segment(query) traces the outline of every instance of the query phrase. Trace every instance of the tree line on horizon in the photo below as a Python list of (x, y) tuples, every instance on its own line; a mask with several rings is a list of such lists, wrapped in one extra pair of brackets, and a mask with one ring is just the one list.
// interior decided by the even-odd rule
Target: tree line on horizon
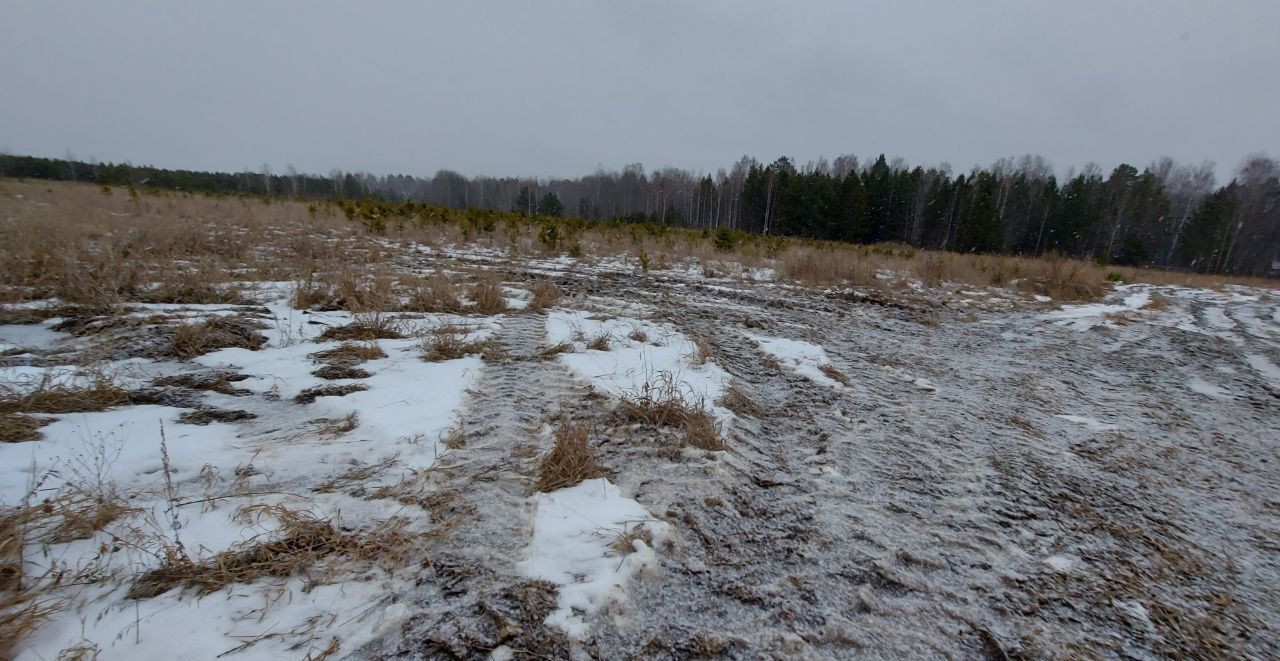
[(713, 176), (670, 167), (647, 173), (639, 163), (575, 178), (468, 177), (443, 169), (430, 178), (334, 171), (324, 176), (297, 173), (292, 167), (277, 175), (265, 164), (259, 172), (217, 173), (0, 154), (0, 176), (81, 181), (206, 193), (406, 201), (442, 207), (507, 210), (530, 214), (653, 223), (698, 229), (733, 229), (756, 233), (858, 243), (898, 242), (926, 249), (1039, 256), (1049, 251), (1106, 264), (1158, 267), (1244, 275), (1276, 275), (1280, 254), (1280, 162), (1262, 155), (1249, 156), (1226, 185), (1216, 186), (1213, 164), (1183, 165), (1166, 158), (1141, 169), (1123, 163), (1107, 174), (1092, 164), (1058, 179), (1049, 161), (1037, 156), (1001, 160), (991, 166), (953, 176), (948, 167), (909, 167), (899, 159), (878, 158), (862, 164), (854, 155), (798, 166), (786, 156), (766, 164), (747, 156)]

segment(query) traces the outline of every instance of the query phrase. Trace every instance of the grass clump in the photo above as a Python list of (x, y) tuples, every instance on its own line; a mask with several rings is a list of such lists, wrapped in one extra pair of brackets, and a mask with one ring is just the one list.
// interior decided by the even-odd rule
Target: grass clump
[(829, 378), (843, 385), (848, 386), (851, 382), (850, 378), (837, 368), (830, 364), (826, 363), (819, 365), (818, 369)]
[(636, 551), (635, 542), (640, 540), (647, 546), (652, 547), (654, 542), (651, 530), (646, 525), (640, 524), (626, 525), (620, 530), (610, 531), (606, 534), (611, 538), (610, 549), (620, 556), (626, 556)]
[(202, 426), (216, 422), (225, 423), (256, 419), (256, 415), (243, 410), (209, 409), (200, 409), (179, 414), (178, 422), (182, 424), (188, 424)]
[(328, 380), (355, 379), (369, 378), (373, 374), (365, 370), (354, 366), (337, 364), (325, 365), (313, 371), (311, 375)]
[(386, 358), (387, 354), (375, 343), (371, 342), (365, 344), (345, 343), (337, 347), (309, 354), (308, 358), (316, 362), (332, 365), (356, 365), (371, 360)]
[(181, 359), (190, 359), (218, 349), (229, 348), (243, 348), (251, 350), (259, 350), (268, 340), (258, 332), (262, 325), (244, 317), (232, 316), (230, 317), (211, 317), (202, 322), (194, 324), (183, 324), (177, 327), (173, 340), (171, 355)]
[(437, 362), (456, 359), (475, 354), (485, 354), (491, 351), (492, 343), (487, 341), (466, 341), (465, 336), (450, 332), (435, 333), (434, 336), (424, 343), (422, 359), (429, 362)]
[(611, 337), (609, 333), (601, 333), (589, 339), (586, 343), (586, 348), (591, 350), (606, 351), (610, 350), (610, 345)]
[(473, 303), (473, 311), (483, 315), (492, 315), (506, 312), (508, 308), (504, 292), (499, 282), (495, 279), (487, 279), (473, 285), (470, 290), (468, 296)]
[(249, 583), (264, 577), (284, 578), (307, 572), (322, 562), (339, 557), (363, 563), (376, 564), (391, 569), (402, 563), (412, 543), (412, 535), (400, 530), (405, 521), (391, 519), (366, 532), (345, 532), (336, 528), (331, 520), (321, 518), (310, 512), (292, 510), (280, 505), (259, 505), (239, 510), (241, 520), (270, 515), (281, 523), (280, 536), (271, 541), (247, 543), (198, 562), (177, 551), (170, 551), (161, 566), (139, 577), (125, 596), (130, 599), (145, 599), (161, 595), (175, 588), (189, 589), (199, 595), (206, 595), (231, 585)]
[(570, 353), (574, 351), (574, 346), (571, 342), (563, 341), (552, 345), (546, 346), (541, 348), (538, 353), (538, 357), (545, 360), (553, 358), (557, 355), (564, 353)]
[(754, 417), (762, 417), (765, 412), (764, 408), (753, 399), (739, 386), (735, 383), (728, 386), (719, 401), (720, 405), (738, 415), (746, 415)]
[(541, 311), (555, 306), (563, 297), (563, 293), (553, 281), (548, 279), (544, 279), (536, 282), (531, 288), (532, 298), (530, 303), (528, 309), (532, 311)]
[(461, 313), (464, 309), (458, 286), (442, 275), (437, 275), (427, 279), (420, 279), (415, 282), (408, 301), (401, 308), (406, 311), (438, 313)]
[(659, 372), (655, 381), (648, 380), (634, 392), (622, 395), (615, 414), (625, 423), (650, 425), (654, 427), (679, 429), (686, 445), (706, 450), (722, 450), (726, 449), (718, 424), (700, 399), (695, 401), (682, 390), (669, 372)]
[(224, 372), (216, 372), (212, 374), (183, 374), (161, 377), (151, 381), (154, 386), (175, 387), (208, 391), (234, 396), (241, 396), (251, 394), (248, 390), (237, 388), (231, 384), (247, 379), (248, 375)]
[(1170, 302), (1168, 298), (1164, 296), (1156, 294), (1151, 296), (1149, 301), (1141, 308), (1156, 311), (1163, 311), (1168, 309)]
[(564, 417), (554, 432), (555, 438), (555, 445), (543, 458), (539, 465), (539, 475), (536, 487), (538, 491), (547, 492), (575, 485), (585, 480), (600, 477), (606, 474), (591, 452), (588, 445), (589, 429), (586, 423), (572, 421)]
[(350, 341), (369, 341), (381, 339), (402, 339), (404, 335), (402, 326), (398, 321), (386, 316), (378, 314), (359, 315), (349, 324), (342, 326), (330, 326), (320, 335), (320, 339), (325, 340)]
[(19, 387), (11, 385), (0, 385), (0, 442), (19, 442), (41, 439), (39, 428), (53, 422), (53, 419), (36, 417), (29, 414), (57, 414), (92, 411), (101, 411), (128, 402), (128, 393), (105, 374), (94, 373), (86, 380), (77, 375), (60, 382), (47, 373), (40, 381)]
[(341, 397), (356, 392), (368, 390), (368, 385), (361, 383), (352, 383), (348, 384), (336, 384), (321, 386), (305, 389), (295, 396), (295, 402), (302, 404), (308, 404), (313, 403), (318, 397), (330, 396)]

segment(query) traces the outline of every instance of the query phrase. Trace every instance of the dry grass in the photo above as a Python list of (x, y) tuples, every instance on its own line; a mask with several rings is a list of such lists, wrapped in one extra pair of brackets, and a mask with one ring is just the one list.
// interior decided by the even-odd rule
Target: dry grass
[(368, 390), (368, 386), (362, 383), (352, 383), (348, 384), (334, 384), (321, 386), (305, 389), (295, 396), (294, 401), (301, 404), (309, 404), (314, 402), (318, 397), (329, 396), (341, 397), (356, 392)]
[(347, 310), (353, 312), (372, 312), (393, 309), (399, 306), (399, 297), (395, 289), (395, 281), (385, 269), (379, 268), (368, 274), (350, 266), (344, 266), (321, 275), (310, 271), (305, 278), (295, 282), (292, 297), (292, 304), (294, 308), (324, 311)]
[(492, 343), (488, 341), (466, 341), (465, 336), (449, 332), (434, 333), (433, 336), (424, 342), (422, 359), (429, 362), (436, 362), (461, 358), (468, 355), (481, 354), (492, 351)]
[(131, 599), (145, 599), (161, 595), (175, 588), (189, 589), (198, 595), (205, 595), (235, 584), (246, 584), (265, 577), (290, 577), (308, 572), (323, 562), (337, 558), (392, 570), (402, 564), (413, 542), (413, 536), (399, 529), (405, 522), (394, 519), (383, 522), (368, 531), (344, 532), (335, 527), (333, 522), (309, 512), (292, 510), (280, 505), (259, 505), (239, 510), (238, 516), (244, 521), (269, 516), (278, 520), (281, 527), (279, 536), (271, 541), (246, 543), (197, 563), (182, 553), (170, 551), (161, 566), (139, 577), (132, 585), (126, 596)]
[(644, 343), (648, 342), (648, 335), (642, 328), (636, 328), (629, 333), (627, 337), (632, 340), (637, 342)]
[(214, 273), (214, 269), (207, 267), (201, 267), (196, 270), (187, 273), (187, 277), (180, 280), (163, 280), (154, 287), (143, 290), (132, 296), (130, 300), (146, 303), (251, 305), (254, 301), (245, 296), (242, 286), (235, 284), (225, 284), (218, 282), (222, 275)]
[(331, 365), (325, 365), (313, 371), (311, 375), (328, 380), (355, 379), (364, 379), (373, 375), (366, 370), (348, 365), (333, 364)]
[(543, 279), (536, 282), (530, 289), (532, 296), (528, 309), (532, 311), (542, 311), (555, 306), (563, 297), (563, 293), (553, 281), (548, 279)]
[(586, 348), (591, 350), (606, 351), (610, 350), (610, 344), (611, 338), (610, 334), (606, 332), (607, 333), (601, 333), (587, 340), (586, 344)]
[(356, 429), (359, 425), (359, 416), (357, 412), (351, 412), (345, 416), (338, 418), (320, 418), (315, 421), (318, 425), (317, 434), (320, 438), (325, 439), (337, 438)]
[(756, 417), (762, 417), (766, 411), (740, 387), (735, 383), (731, 383), (726, 389), (718, 403), (735, 414)]
[(256, 419), (256, 415), (243, 410), (213, 409), (200, 409), (181, 413), (177, 421), (182, 424), (186, 424), (202, 426), (217, 422), (222, 423), (228, 423)]
[(825, 375), (835, 381), (846, 386), (850, 384), (850, 380), (848, 376), (832, 365), (824, 363), (824, 364), (819, 365), (819, 370)]
[(704, 365), (711, 360), (714, 354), (714, 350), (711, 342), (706, 338), (696, 336), (690, 339), (694, 345), (694, 351), (690, 357), (693, 365), (699, 366)]
[(28, 414), (58, 414), (104, 410), (128, 402), (128, 394), (109, 376), (101, 372), (90, 372), (59, 380), (47, 373), (37, 382), (12, 385), (0, 384), (0, 442), (16, 442), (40, 439), (39, 428), (49, 423), (51, 419), (34, 417)]
[(49, 418), (39, 418), (18, 414), (0, 414), (0, 443), (8, 443), (38, 440), (43, 437), (38, 429), (54, 421)]
[(543, 347), (539, 350), (538, 356), (544, 360), (553, 358), (557, 355), (564, 353), (570, 353), (574, 351), (574, 346), (571, 342), (563, 341), (556, 344)]
[(460, 313), (464, 311), (464, 307), (459, 286), (444, 276), (438, 274), (428, 278), (411, 280), (409, 301), (401, 308), (406, 311), (440, 313)]
[(1142, 305), (1143, 309), (1147, 309), (1157, 311), (1163, 311), (1169, 309), (1170, 302), (1168, 298), (1157, 294), (1153, 294), (1145, 305)]
[(211, 317), (202, 322), (194, 324), (182, 324), (175, 330), (171, 354), (181, 359), (190, 359), (218, 349), (235, 347), (258, 351), (268, 340), (258, 332), (263, 327), (260, 323), (243, 317), (234, 316), (230, 317)]
[(821, 286), (841, 284), (851, 286), (867, 286), (878, 287), (880, 283), (876, 276), (878, 264), (866, 258), (858, 250), (850, 250), (843, 246), (837, 247), (801, 247), (790, 249), (781, 257), (778, 272), (782, 278), (796, 281), (807, 286)]
[(495, 279), (490, 278), (481, 281), (473, 285), (470, 289), (468, 296), (473, 303), (472, 311), (484, 315), (492, 315), (506, 312), (508, 308), (505, 295), (500, 283)]
[(64, 601), (51, 595), (51, 591), (63, 584), (92, 580), (92, 568), (80, 568), (70, 572), (58, 571), (36, 576), (26, 576), (23, 558), (28, 543), (53, 544), (86, 539), (122, 517), (139, 510), (127, 506), (113, 490), (90, 491), (79, 489), (71, 489), (53, 498), (38, 503), (0, 509), (0, 659), (8, 659), (15, 645), (63, 608)]
[(387, 354), (374, 342), (369, 342), (365, 344), (345, 343), (337, 347), (309, 354), (308, 358), (316, 362), (331, 365), (353, 366), (371, 360), (386, 358)]
[(250, 394), (248, 390), (237, 388), (231, 384), (247, 379), (248, 375), (224, 372), (217, 372), (210, 374), (184, 374), (161, 377), (152, 381), (152, 385), (167, 387), (177, 387), (198, 390), (210, 391), (233, 396), (240, 396)]
[(647, 380), (636, 392), (623, 394), (615, 413), (622, 422), (629, 424), (644, 424), (656, 427), (674, 428), (681, 430), (686, 445), (707, 450), (722, 450), (726, 448), (718, 424), (701, 401), (695, 401), (682, 390), (669, 372), (659, 372), (654, 380)]
[(619, 555), (625, 556), (635, 552), (635, 541), (641, 541), (647, 546), (652, 547), (654, 542), (651, 532), (647, 526), (638, 523), (631, 525), (626, 525), (620, 530), (610, 531), (606, 533), (611, 540), (610, 549)]
[(307, 265), (319, 262), (341, 264), (343, 253), (358, 255), (361, 262), (373, 263), (381, 248), (338, 215), (325, 212), (310, 215), (305, 202), (280, 201), (269, 205), (238, 198), (196, 197), (176, 192), (142, 196), (103, 195), (96, 186), (64, 182), (23, 183), (5, 179), (0, 197), (0, 293), (9, 300), (31, 300), (57, 297), (69, 303), (106, 308), (129, 300), (236, 303), (235, 289), (226, 287), (228, 274), (244, 280), (285, 280), (305, 276)]
[(563, 417), (555, 431), (555, 445), (543, 458), (539, 465), (539, 475), (536, 485), (537, 491), (548, 492), (575, 485), (585, 480), (604, 476), (606, 472), (599, 464), (591, 452), (588, 443), (589, 429), (586, 423), (572, 421)]
[(371, 341), (381, 339), (400, 339), (404, 337), (403, 323), (389, 316), (375, 313), (357, 315), (351, 323), (343, 326), (330, 326), (320, 335), (320, 339), (326, 340), (349, 341)]

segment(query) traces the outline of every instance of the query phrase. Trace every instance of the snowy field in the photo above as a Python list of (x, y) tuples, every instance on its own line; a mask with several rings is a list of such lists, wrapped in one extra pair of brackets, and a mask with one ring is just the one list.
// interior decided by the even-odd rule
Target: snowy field
[[(364, 315), (295, 309), (291, 283), (249, 283), (250, 305), (132, 304), (128, 316), (194, 325), (219, 317), (251, 321), (262, 343), (178, 357), (148, 354), (138, 324), (78, 333), (60, 317), (0, 327), (0, 380), (9, 396), (111, 380), (127, 398), (101, 411), (40, 414), (39, 440), (0, 443), (0, 503), (9, 507), (73, 503), (86, 521), (52, 517), (22, 542), (21, 575), (43, 581), (46, 620), (17, 643), (14, 659), (547, 658), (825, 658), (1270, 656), (1280, 642), (1280, 295), (1239, 286), (1213, 290), (1121, 284), (1098, 303), (1063, 304), (1006, 290), (905, 289), (895, 303), (782, 284), (769, 271), (675, 266), (641, 273), (631, 260), (522, 259), (461, 247), (409, 250), (400, 265), (425, 273), (490, 273), (501, 279), (506, 311)], [(540, 466), (565, 419), (584, 423), (601, 474), (553, 491), (537, 491)], [(626, 418), (620, 410), (660, 389), (708, 418), (724, 450), (687, 442), (680, 428)], [(550, 278), (566, 296), (546, 310), (530, 308), (534, 282)], [(473, 349), (427, 360), (434, 339), (446, 335)], [(352, 340), (331, 329), (392, 329)]]

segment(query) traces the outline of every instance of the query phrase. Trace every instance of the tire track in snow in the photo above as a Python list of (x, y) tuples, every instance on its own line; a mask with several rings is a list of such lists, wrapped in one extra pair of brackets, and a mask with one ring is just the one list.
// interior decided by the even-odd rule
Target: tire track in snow
[(435, 580), (424, 582), (410, 609), (415, 612), (397, 636), (379, 641), (361, 652), (368, 658), (484, 658), (498, 645), (537, 650), (539, 654), (561, 656), (568, 653), (568, 643), (559, 632), (544, 627), (542, 620), (555, 606), (555, 591), (548, 583), (527, 580), (517, 568), (530, 540), (534, 503), (530, 496), (541, 445), (538, 429), (563, 409), (573, 417), (596, 415), (600, 400), (555, 361), (540, 360), (537, 355), (545, 340), (545, 317), (535, 314), (508, 314), (494, 339), (505, 358), (486, 363), (465, 407), (460, 426), (465, 445), (446, 454), (444, 463), (429, 476), (427, 497), (446, 516), (457, 520), (431, 560)]

